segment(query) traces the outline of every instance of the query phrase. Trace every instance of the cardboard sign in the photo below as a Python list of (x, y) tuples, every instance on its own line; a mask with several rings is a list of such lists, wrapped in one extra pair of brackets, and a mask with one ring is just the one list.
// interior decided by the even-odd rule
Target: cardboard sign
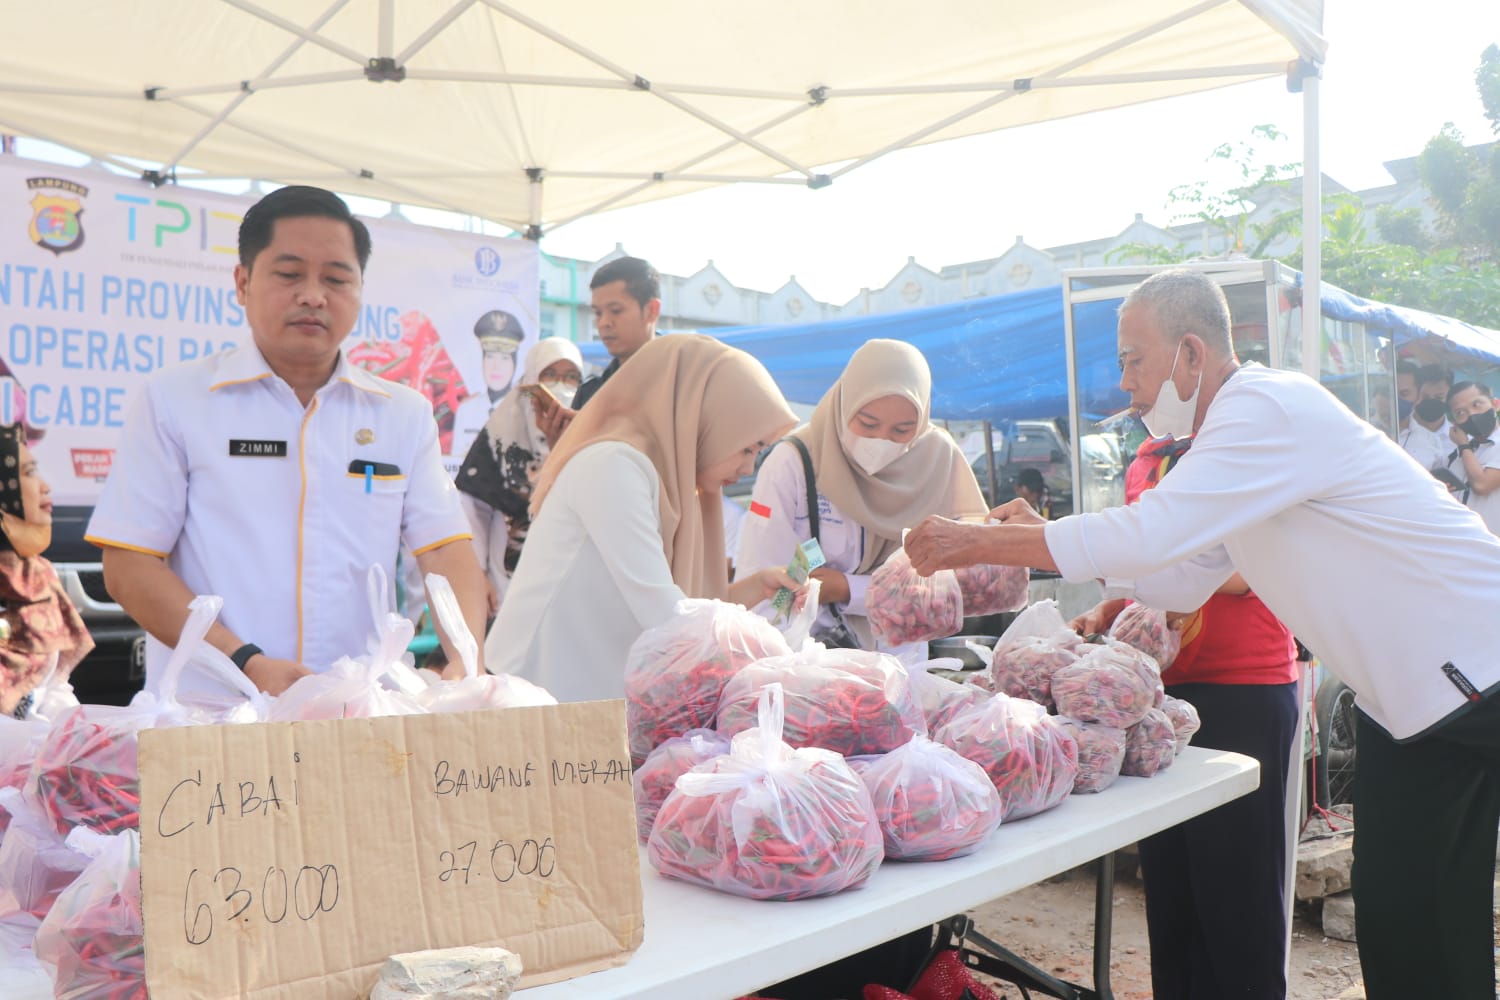
[(153, 729), (140, 734), (142, 876), (148, 989), (162, 997), (342, 1000), (367, 995), (384, 960), (393, 953), (465, 945), (500, 946), (520, 954), (525, 967), (524, 988), (623, 964), (642, 940), (643, 918), (630, 769), (621, 701), (485, 712), (257, 725)]

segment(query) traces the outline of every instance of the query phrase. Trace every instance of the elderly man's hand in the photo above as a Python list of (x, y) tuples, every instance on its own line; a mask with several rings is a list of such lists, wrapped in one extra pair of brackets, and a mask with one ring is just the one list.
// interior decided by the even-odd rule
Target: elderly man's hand
[(905, 551), (913, 566), (921, 576), (929, 576), (940, 570), (963, 568), (982, 561), (974, 546), (985, 526), (958, 522), (934, 514), (926, 518), (905, 537)]
[(1001, 523), (1019, 525), (1043, 525), (1047, 524), (1047, 519), (1043, 517), (1023, 498), (1018, 497), (990, 511), (990, 518)]

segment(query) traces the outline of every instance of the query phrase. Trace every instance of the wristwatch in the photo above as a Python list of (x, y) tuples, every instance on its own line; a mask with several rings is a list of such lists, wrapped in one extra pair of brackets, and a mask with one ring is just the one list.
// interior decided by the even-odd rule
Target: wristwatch
[(1472, 452), (1476, 449), (1473, 443), (1465, 443), (1458, 446), (1457, 449), (1460, 452), (1468, 451)]
[(252, 643), (247, 643), (236, 649), (229, 659), (243, 672), (249, 660), (255, 655), (262, 654), (264, 650)]

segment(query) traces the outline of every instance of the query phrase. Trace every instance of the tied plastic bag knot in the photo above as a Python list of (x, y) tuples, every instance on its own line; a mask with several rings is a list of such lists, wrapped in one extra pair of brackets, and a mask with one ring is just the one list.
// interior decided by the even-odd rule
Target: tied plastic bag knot
[(833, 893), (864, 883), (883, 858), (882, 838), (868, 791), (840, 755), (819, 749), (793, 749), (780, 739), (784, 693), (773, 683), (760, 693), (758, 725), (735, 736), (728, 754), (710, 759), (680, 777), (658, 813), (647, 844), (649, 861), (665, 875), (739, 895), (760, 899), (794, 899)]
[(367, 591), (375, 630), (368, 644), (370, 652), (359, 658), (342, 657), (325, 671), (298, 678), (273, 702), (268, 722), (305, 721), (424, 714), (426, 710), (411, 691), (426, 688), (411, 666), (406, 648), (415, 632), (410, 621), (390, 611), (385, 571), (376, 564), (367, 572)]
[(444, 713), (550, 705), (558, 704), (554, 696), (538, 685), (514, 675), (481, 673), (478, 666), (478, 643), (464, 619), (456, 596), (446, 578), (436, 574), (427, 574), (426, 583), (432, 609), (440, 627), (456, 648), (465, 673), (462, 679), (436, 681), (416, 694), (417, 701), (430, 712)]

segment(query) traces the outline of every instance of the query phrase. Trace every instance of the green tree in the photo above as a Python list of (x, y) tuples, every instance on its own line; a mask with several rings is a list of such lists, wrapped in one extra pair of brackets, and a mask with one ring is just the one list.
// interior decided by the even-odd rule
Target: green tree
[[(1374, 231), (1361, 201), (1351, 194), (1325, 196), (1321, 251), (1323, 280), (1358, 296), (1460, 318), (1474, 324), (1500, 329), (1500, 143), (1471, 148), (1451, 123), (1430, 140), (1418, 158), (1418, 170), (1438, 217), (1431, 231), (1423, 225), (1421, 210), (1379, 207), (1374, 214)], [(1252, 212), (1275, 188), (1287, 186), (1299, 165), (1268, 162), (1267, 148), (1285, 137), (1272, 126), (1256, 126), (1249, 141), (1220, 144), (1207, 160), (1231, 164), (1236, 178), (1220, 189), (1205, 180), (1172, 188), (1166, 204), (1174, 222), (1200, 221), (1224, 236), (1229, 252), (1262, 258), (1276, 242), (1295, 237), (1296, 248), (1281, 257), (1282, 263), (1301, 269), (1301, 210), (1289, 210), (1259, 224), (1251, 221)], [(1483, 53), (1474, 79), (1493, 131), (1500, 136), (1500, 46), (1490, 45)], [(1107, 256), (1109, 263), (1176, 263), (1194, 258), (1191, 248), (1140, 244), (1121, 245)], [(1370, 242), (1375, 230), (1382, 242)]]
[[(1464, 260), (1485, 261), (1500, 259), (1500, 146), (1469, 147), (1459, 130), (1450, 122), (1428, 143), (1418, 158), (1419, 174), (1431, 194), (1439, 214), (1438, 229), (1443, 245), (1460, 248)], [(1492, 132), (1500, 136), (1500, 47), (1492, 45), (1485, 49), (1474, 78)]]

